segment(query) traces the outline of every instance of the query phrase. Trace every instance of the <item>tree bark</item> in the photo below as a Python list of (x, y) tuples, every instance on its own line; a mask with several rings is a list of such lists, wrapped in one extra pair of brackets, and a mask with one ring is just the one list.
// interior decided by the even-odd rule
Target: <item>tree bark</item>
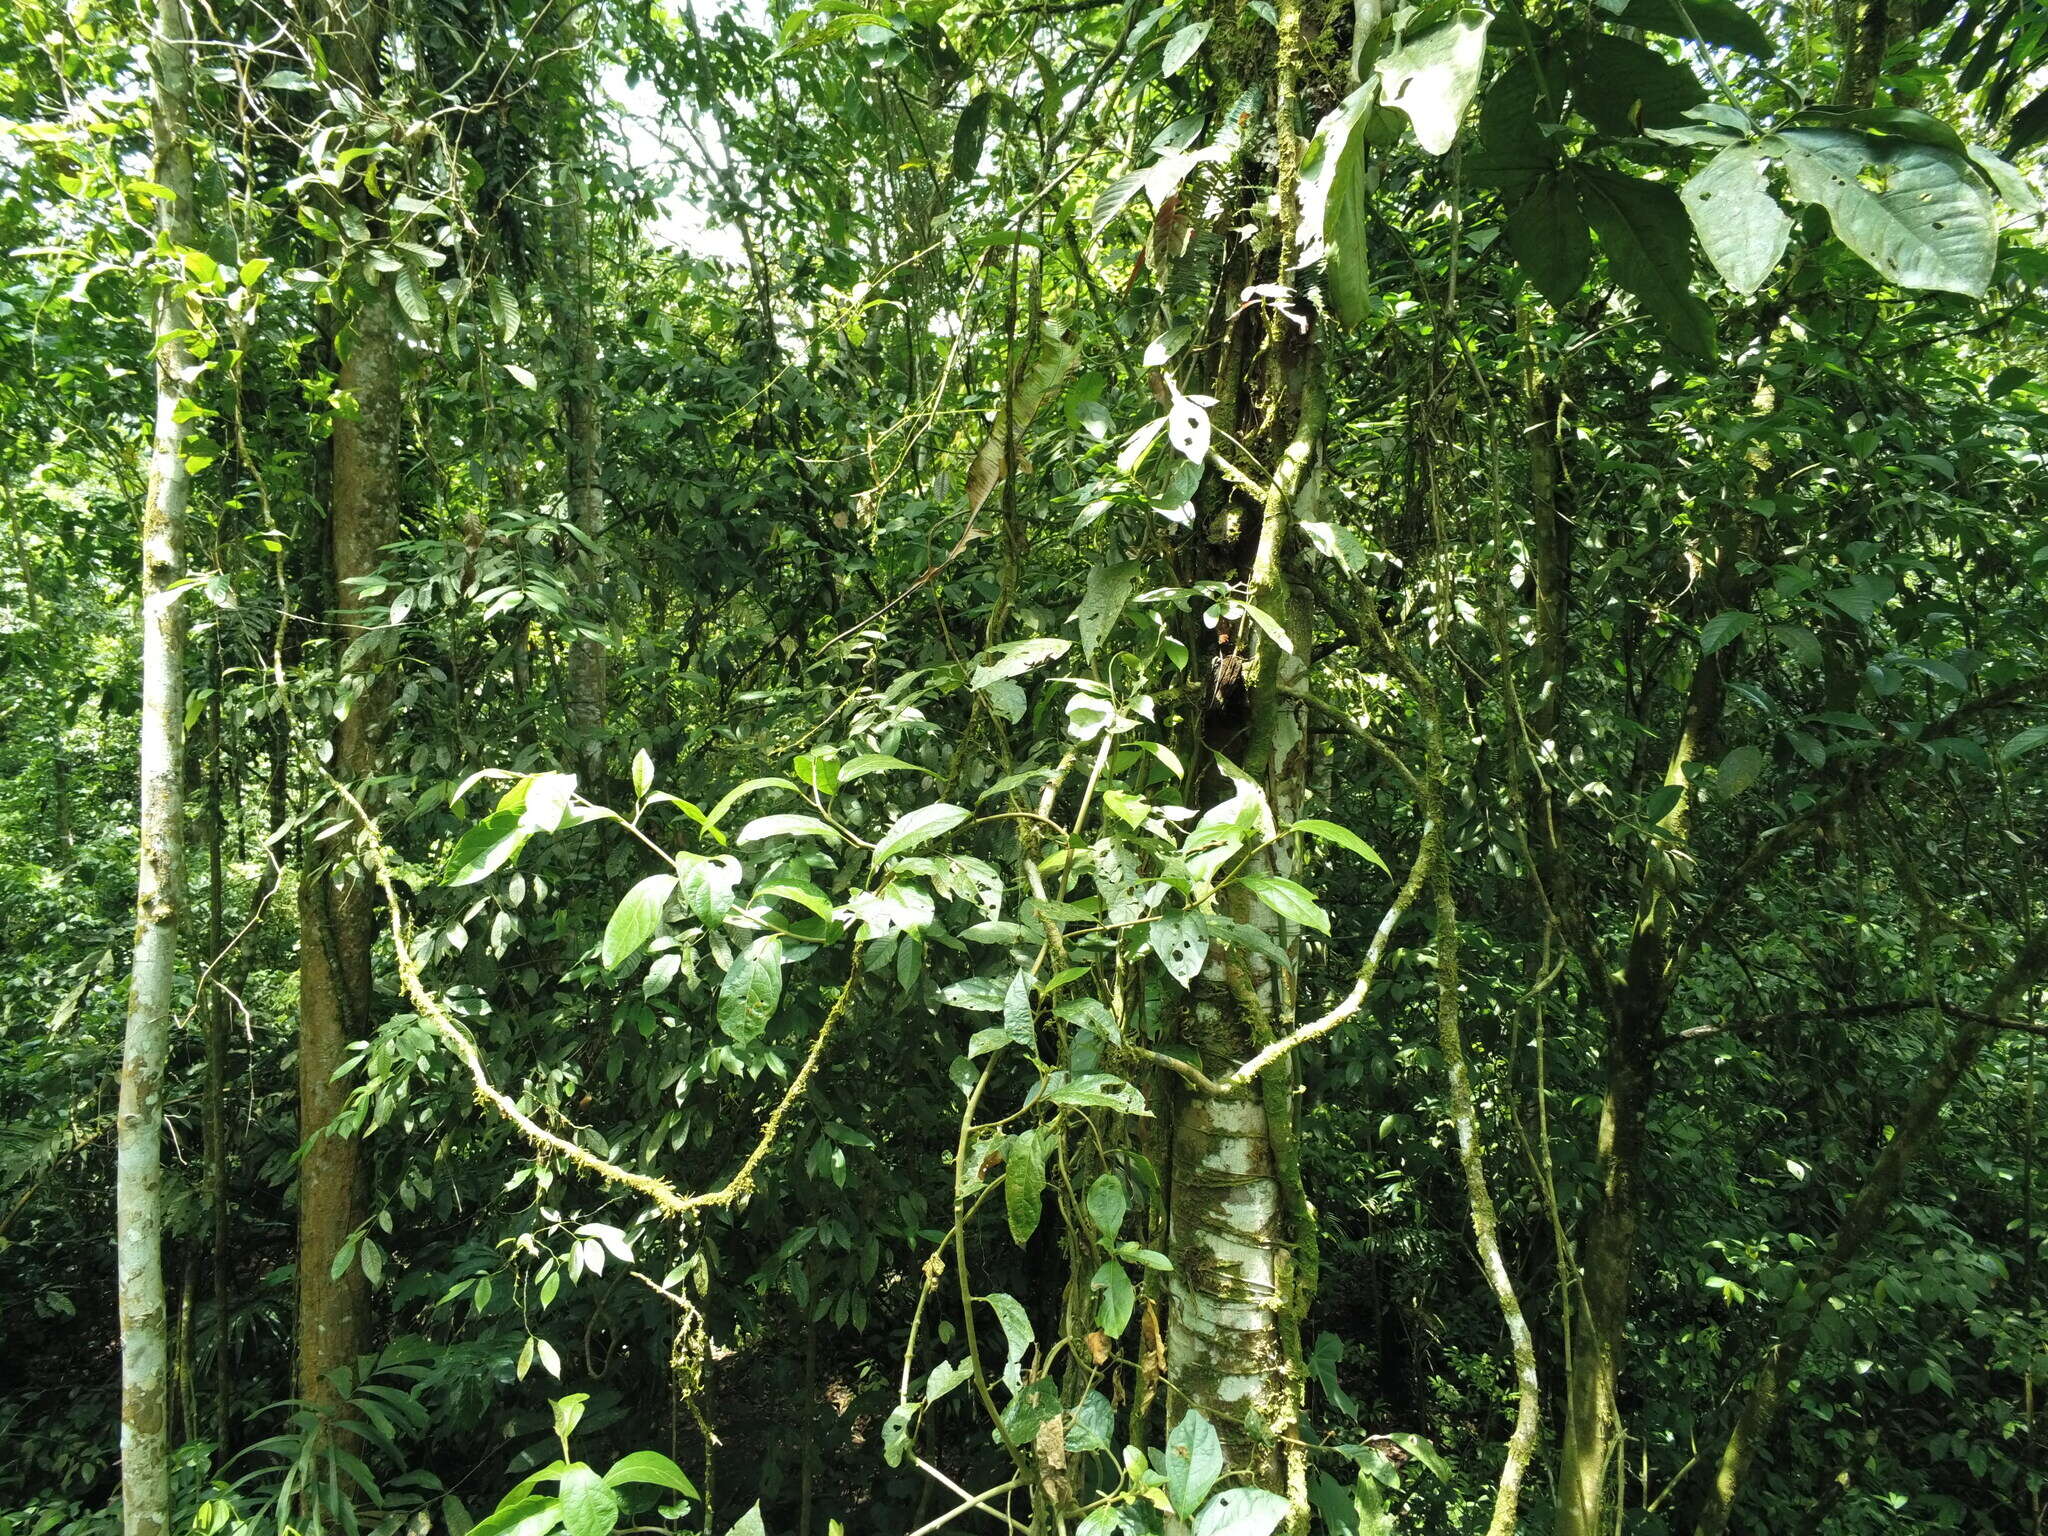
[[(352, 1366), (364, 1341), (367, 1286), (358, 1264), (337, 1279), (333, 1272), (337, 1254), (364, 1217), (358, 1144), (332, 1127), (348, 1096), (335, 1078), (346, 1062), (350, 1041), (368, 1032), (373, 1007), (372, 962), (377, 916), (370, 886), (360, 873), (322, 862), (302, 870), (300, 885), (299, 1134), (298, 1391), (316, 1410), (333, 1416), (343, 1406), (333, 1373)], [(400, 358), (393, 301), (383, 279), (362, 270), (338, 345), (337, 389), (353, 399), (353, 411), (335, 419), (331, 449), (329, 551), (337, 645), (343, 652), (365, 632), (351, 582), (376, 570), (383, 546), (396, 536), (400, 490)], [(375, 772), (390, 697), (371, 664), (359, 658), (340, 669), (347, 710), (334, 736), (335, 774), (358, 785)], [(372, 96), (381, 13), (332, 0), (321, 14), (336, 75)]]
[(190, 138), (194, 93), (191, 59), (192, 25), (184, 0), (157, 0), (150, 45), (152, 178), (171, 195), (158, 203), (157, 248), (166, 263), (152, 303), (156, 360), (154, 433), (141, 526), (141, 661), (139, 843), (135, 941), (117, 1113), (116, 1249), (122, 1358), (121, 1466), (123, 1536), (164, 1536), (171, 1520), (168, 1448), (168, 1341), (162, 1254), (163, 1206), (161, 1155), (164, 1080), (169, 1050), (182, 889), (184, 619), (176, 604), (183, 571), (182, 534), (191, 489), (184, 450), (190, 427), (184, 413), (199, 366), (187, 339), (196, 322), (175, 251), (198, 245), (195, 172)]

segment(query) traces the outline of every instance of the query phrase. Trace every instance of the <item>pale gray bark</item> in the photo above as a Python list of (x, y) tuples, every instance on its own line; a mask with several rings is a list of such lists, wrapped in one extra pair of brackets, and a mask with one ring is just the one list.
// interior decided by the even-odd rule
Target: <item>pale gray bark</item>
[[(195, 321), (180, 287), (185, 276), (173, 257), (163, 261), (153, 304), (156, 374), (154, 431), (141, 527), (141, 663), (139, 842), (135, 943), (118, 1104), (116, 1248), (122, 1356), (121, 1464), (124, 1536), (163, 1536), (171, 1521), (168, 1446), (168, 1345), (162, 1253), (163, 1199), (161, 1153), (164, 1079), (169, 1048), (182, 887), (183, 619), (176, 604), (183, 573), (182, 525), (191, 491), (184, 450), (190, 424), (180, 418), (197, 366), (185, 336)], [(157, 0), (150, 49), (153, 179), (171, 194), (158, 204), (158, 249), (163, 255), (198, 244), (191, 142), (191, 24), (184, 0)]]

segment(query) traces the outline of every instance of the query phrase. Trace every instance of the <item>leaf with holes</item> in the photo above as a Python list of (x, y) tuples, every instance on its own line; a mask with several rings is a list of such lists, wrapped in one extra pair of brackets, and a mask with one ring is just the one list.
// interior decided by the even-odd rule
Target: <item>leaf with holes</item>
[(1733, 291), (1746, 295), (1758, 288), (1782, 259), (1793, 225), (1769, 189), (1766, 176), (1769, 157), (1755, 144), (1737, 144), (1722, 151), (1681, 187), (1681, 195), (1703, 249), (1719, 274)]
[(1171, 976), (1185, 989), (1200, 972), (1209, 948), (1209, 941), (1203, 919), (1198, 913), (1184, 911), (1160, 916), (1149, 925), (1146, 932), (1146, 944), (1162, 962)]
[(1381, 56), (1375, 65), (1382, 103), (1407, 114), (1420, 147), (1428, 154), (1441, 155), (1450, 148), (1478, 86), (1485, 55), (1487, 32), (1492, 18), (1489, 12), (1467, 7), (1447, 22), (1405, 39)]
[(1824, 207), (1839, 239), (1887, 279), (1900, 286), (1982, 297), (1988, 288), (1996, 255), (1997, 232), (1991, 195), (1960, 155), (1936, 145), (1899, 139), (1880, 139), (1833, 128), (1787, 128), (1765, 141), (1765, 148), (1783, 163), (1792, 196)]

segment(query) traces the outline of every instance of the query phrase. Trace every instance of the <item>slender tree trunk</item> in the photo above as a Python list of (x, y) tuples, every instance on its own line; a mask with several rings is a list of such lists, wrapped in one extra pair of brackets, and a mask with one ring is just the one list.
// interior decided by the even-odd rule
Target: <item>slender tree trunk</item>
[[(211, 1384), (211, 1434), (223, 1458), (228, 1454), (232, 1395), (231, 1284), (225, 1097), (229, 1015), (227, 995), (216, 979), (203, 1002), (206, 1021), (203, 1150), (211, 1232), (211, 1267), (214, 1327)], [(225, 920), (224, 863), (225, 824), (222, 800), (223, 749), (221, 728), (223, 673), (219, 637), (212, 645), (212, 692), (208, 701), (209, 763), (207, 785), (207, 814), (209, 875), (207, 965), (216, 968), (222, 961)]]
[[(198, 366), (185, 337), (196, 319), (179, 289), (183, 275), (172, 258), (152, 304), (157, 367), (154, 433), (141, 530), (141, 654), (139, 851), (134, 956), (118, 1101), (116, 1246), (122, 1355), (121, 1463), (124, 1536), (165, 1536), (171, 1517), (168, 1454), (168, 1346), (162, 1254), (163, 1202), (161, 1159), (164, 1079), (169, 1049), (182, 890), (183, 692), (184, 621), (175, 603), (183, 571), (182, 526), (191, 492), (184, 451), (189, 426), (183, 411)], [(158, 0), (150, 47), (152, 178), (171, 195), (158, 204), (158, 245), (164, 255), (197, 244), (196, 182), (190, 140), (192, 108), (191, 22), (183, 0)]]
[[(377, 916), (369, 883), (358, 872), (321, 864), (303, 871), (300, 882), (300, 992), (298, 1078), (301, 1144), (297, 1272), (299, 1395), (330, 1416), (342, 1407), (333, 1373), (352, 1366), (365, 1339), (367, 1285), (358, 1264), (335, 1277), (335, 1258), (364, 1215), (358, 1142), (331, 1129), (348, 1096), (336, 1080), (352, 1040), (368, 1033), (373, 1005), (372, 961)], [(364, 633), (352, 581), (376, 570), (383, 546), (396, 537), (400, 488), (400, 357), (393, 300), (383, 280), (358, 271), (354, 299), (339, 337), (337, 389), (354, 399), (354, 413), (335, 420), (331, 449), (329, 557), (336, 615), (335, 643), (342, 652)], [(334, 737), (336, 775), (358, 785), (375, 773), (390, 695), (369, 662), (359, 659), (342, 670), (347, 709)], [(372, 96), (381, 15), (377, 10), (332, 0), (322, 15), (336, 74)]]
[[(561, 394), (567, 512), (582, 537), (579, 561), (593, 587), (603, 581), (601, 542), (606, 517), (601, 475), (600, 362), (590, 317), (590, 292), (595, 280), (583, 160), (588, 135), (579, 127), (566, 134), (555, 172), (554, 240), (557, 268), (557, 319), (566, 368)], [(569, 644), (566, 670), (568, 717), (572, 744), (585, 785), (596, 785), (602, 773), (607, 680), (605, 646), (600, 640), (579, 633)], [(563, 27), (567, 46), (581, 46), (585, 34), (573, 9)]]
[(1820, 1312), (1849, 1264), (1881, 1228), (1913, 1165), (1938, 1136), (1940, 1115), (1957, 1086), (1998, 1031), (1997, 1022), (2048, 966), (2048, 939), (2037, 939), (2023, 949), (2001, 978), (1983, 1012), (1959, 1024), (1929, 1075), (1924, 1079), (1845, 1214), (1826, 1258), (1780, 1309), (1775, 1336), (1756, 1369), (1694, 1526), (1696, 1536), (1723, 1536), (1755, 1457), (1776, 1426), (1786, 1385), (1796, 1374)]

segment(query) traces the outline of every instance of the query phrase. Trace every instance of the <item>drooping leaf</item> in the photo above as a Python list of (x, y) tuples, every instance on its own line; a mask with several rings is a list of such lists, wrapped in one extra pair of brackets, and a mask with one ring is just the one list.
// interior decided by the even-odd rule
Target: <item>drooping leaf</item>
[(1198, 1409), (1190, 1408), (1169, 1431), (1164, 1447), (1166, 1494), (1175, 1512), (1186, 1518), (1194, 1516), (1227, 1466), (1219, 1437), (1213, 1425)]
[(1035, 1332), (1025, 1309), (1014, 1297), (1004, 1293), (992, 1293), (980, 1298), (996, 1315), (1005, 1337), (1007, 1358), (1002, 1380), (1014, 1393), (1021, 1384), (1021, 1362), (1035, 1340)]
[(1754, 614), (1730, 609), (1717, 615), (1702, 626), (1700, 637), (1701, 652), (1703, 656), (1713, 655), (1756, 623)]
[(532, 832), (522, 824), (520, 811), (516, 810), (496, 810), (463, 835), (451, 851), (444, 876), (444, 883), (454, 886), (474, 884), (488, 877), (514, 858)]
[(1071, 648), (1072, 642), (1054, 636), (1004, 644), (984, 653), (985, 659), (978, 659), (969, 680), (971, 689), (981, 690), (998, 681), (1014, 678), (1063, 655)]
[(1730, 0), (1631, 0), (1619, 19), (1623, 25), (1679, 38), (1695, 40), (1745, 53), (1763, 61), (1775, 56), (1775, 46), (1758, 20)]
[(1361, 85), (1321, 120), (1303, 158), (1299, 190), (1300, 226), (1297, 238), (1302, 266), (1323, 263), (1325, 291), (1332, 314), (1343, 325), (1357, 325), (1368, 315), (1371, 287), (1366, 255), (1365, 187), (1365, 135), (1359, 131), (1375, 104), (1375, 85)]
[(744, 845), (777, 836), (815, 837), (835, 843), (844, 841), (838, 830), (817, 817), (797, 814), (777, 814), (752, 819), (734, 836), (734, 844)]
[(1386, 863), (1376, 851), (1354, 832), (1338, 824), (1317, 818), (1304, 818), (1294, 823), (1291, 830), (1332, 843), (1362, 858), (1386, 872), (1391, 873)]
[(1036, 1130), (1011, 1136), (1005, 1152), (1005, 1207), (1008, 1226), (1014, 1242), (1021, 1246), (1027, 1243), (1037, 1228), (1042, 1214), (1045, 1184), (1045, 1147)]
[(1128, 1209), (1128, 1200), (1121, 1177), (1106, 1171), (1092, 1182), (1085, 1197), (1084, 1204), (1090, 1219), (1104, 1238), (1114, 1240), (1120, 1229)]
[(1089, 570), (1081, 602), (1073, 614), (1084, 656), (1092, 661), (1096, 650), (1121, 615), (1135, 588), (1141, 568), (1133, 561), (1093, 566)]
[(1213, 23), (1206, 20), (1183, 26), (1169, 37), (1162, 52), (1160, 73), (1162, 78), (1170, 78), (1179, 72), (1194, 56), (1209, 36)]
[(969, 100), (956, 124), (949, 162), (952, 179), (956, 183), (963, 183), (972, 179), (977, 173), (982, 157), (993, 99), (992, 93), (983, 90)]
[(1768, 156), (1759, 146), (1743, 143), (1724, 149), (1681, 187), (1681, 196), (1706, 255), (1729, 287), (1744, 296), (1755, 291), (1782, 259), (1793, 225), (1768, 188), (1767, 177)]
[(1382, 103), (1407, 114), (1420, 147), (1432, 156), (1448, 152), (1476, 92), (1483, 65), (1491, 13), (1468, 7), (1444, 23), (1407, 38), (1380, 56), (1375, 65)]
[(1562, 308), (1575, 299), (1583, 287), (1592, 256), (1591, 233), (1569, 171), (1537, 174), (1510, 213), (1503, 230), (1509, 248), (1539, 293), (1555, 308)]
[(619, 1459), (604, 1475), (605, 1484), (615, 1487), (627, 1484), (640, 1484), (666, 1488), (694, 1499), (698, 1496), (697, 1489), (685, 1473), (667, 1456), (651, 1450), (643, 1450), (630, 1453)]
[(1158, 956), (1171, 976), (1185, 989), (1201, 971), (1209, 946), (1207, 931), (1200, 913), (1185, 911), (1160, 915), (1147, 927), (1146, 945)]
[(1128, 1325), (1135, 1306), (1135, 1288), (1128, 1272), (1118, 1260), (1112, 1258), (1104, 1262), (1090, 1278), (1090, 1289), (1101, 1293), (1097, 1306), (1097, 1326), (1112, 1340), (1118, 1339)]
[(1674, 346), (1693, 357), (1709, 357), (1714, 349), (1713, 319), (1691, 288), (1690, 224), (1679, 196), (1670, 187), (1600, 168), (1582, 168), (1578, 175), (1581, 203), (1595, 230), (1615, 281), (1631, 294)]
[(782, 990), (782, 941), (775, 934), (760, 935), (734, 958), (722, 981), (718, 996), (717, 1016), (720, 1029), (736, 1042), (747, 1044), (760, 1037), (780, 1001)]

